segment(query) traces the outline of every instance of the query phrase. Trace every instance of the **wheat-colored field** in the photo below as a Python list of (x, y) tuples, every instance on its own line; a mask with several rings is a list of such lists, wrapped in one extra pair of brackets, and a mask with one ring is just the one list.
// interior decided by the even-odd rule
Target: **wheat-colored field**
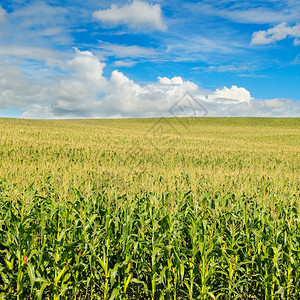
[(300, 119), (230, 118), (171, 118), (165, 119), (71, 120), (46, 120), (0, 119), (0, 296), (4, 299), (245, 299), (300, 299), (300, 207)]

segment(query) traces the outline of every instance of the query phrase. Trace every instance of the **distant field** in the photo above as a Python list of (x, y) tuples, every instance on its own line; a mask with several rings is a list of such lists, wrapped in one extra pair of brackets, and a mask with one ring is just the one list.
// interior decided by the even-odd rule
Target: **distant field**
[(116, 120), (59, 120), (43, 121), (0, 118), (0, 299), (262, 299), (300, 299), (300, 119), (226, 118), (120, 119)]

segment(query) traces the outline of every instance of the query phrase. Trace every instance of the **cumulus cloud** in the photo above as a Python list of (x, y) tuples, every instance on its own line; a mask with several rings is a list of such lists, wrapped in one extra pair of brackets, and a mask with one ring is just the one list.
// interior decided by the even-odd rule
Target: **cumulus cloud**
[(168, 84), (168, 85), (172, 84), (179, 85), (183, 84), (183, 79), (180, 77), (166, 78), (168, 77), (158, 77), (160, 83), (163, 84)]
[(222, 89), (216, 89), (216, 91), (209, 95), (208, 94), (207, 100), (208, 102), (227, 103), (251, 103), (249, 102), (253, 99), (251, 96), (249, 91), (242, 87), (240, 88), (234, 85), (230, 89), (226, 87)]
[[(56, 77), (49, 81), (36, 83), (16, 67), (0, 61), (0, 109), (9, 109), (16, 108), (24, 110), (23, 117), (28, 118), (97, 118), (120, 117), (158, 117), (163, 116), (168, 117), (173, 116), (176, 110), (176, 116), (195, 116), (194, 112), (200, 108), (200, 117), (203, 111), (207, 111), (209, 116), (300, 116), (300, 101), (288, 99), (280, 99), (258, 100), (253, 98), (248, 90), (242, 87), (234, 86), (213, 90), (203, 90), (196, 84), (177, 76), (171, 78), (167, 77), (158, 77), (157, 81), (142, 85), (137, 83), (118, 70), (114, 70), (108, 78), (104, 76), (105, 64), (89, 51), (80, 51), (76, 48), (72, 58), (61, 63), (61, 67), (64, 72), (60, 77)], [(188, 91), (192, 96), (183, 102), (179, 103)], [(191, 110), (185, 110), (188, 105)]]
[(280, 24), (267, 30), (254, 32), (252, 36), (251, 44), (255, 45), (256, 44), (270, 44), (287, 38), (288, 37), (295, 38), (294, 40), (294, 44), (297, 45), (299, 44), (300, 32), (300, 24), (292, 27), (287, 25), (286, 23), (282, 23)]
[(150, 4), (146, 2), (138, 0), (135, 0), (129, 4), (124, 5), (123, 7), (119, 7), (113, 4), (110, 9), (94, 11), (93, 17), (98, 20), (105, 24), (113, 25), (117, 25), (124, 24), (130, 27), (135, 28), (145, 27), (154, 29), (162, 31), (166, 30), (166, 25), (163, 20), (161, 8), (159, 4)]
[(81, 51), (75, 48), (75, 57), (71, 60), (67, 61), (65, 68), (67, 70), (73, 71), (75, 75), (73, 76), (84, 82), (86, 81), (90, 84), (98, 85), (103, 82), (103, 70), (105, 66), (105, 63), (100, 62), (97, 57), (93, 55), (90, 51)]

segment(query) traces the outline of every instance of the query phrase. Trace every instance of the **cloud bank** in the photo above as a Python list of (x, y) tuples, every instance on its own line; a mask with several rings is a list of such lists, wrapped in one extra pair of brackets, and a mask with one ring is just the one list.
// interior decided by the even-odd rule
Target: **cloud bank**
[(127, 25), (133, 28), (150, 28), (158, 30), (163, 31), (167, 29), (167, 27), (163, 20), (161, 8), (159, 4), (150, 4), (146, 2), (138, 0), (134, 0), (132, 3), (124, 5), (123, 7), (118, 7), (113, 4), (110, 9), (94, 11), (93, 16), (96, 20), (103, 22), (101, 23), (108, 24), (113, 26), (120, 25)]
[[(62, 74), (47, 81), (38, 81), (28, 76), (15, 66), (0, 61), (0, 109), (18, 108), (24, 111), (23, 118), (103, 118), (126, 117), (151, 117), (170, 116), (170, 110), (187, 91), (194, 97), (195, 104), (201, 104), (208, 112), (208, 116), (264, 116), (268, 117), (275, 116), (300, 116), (300, 101), (285, 99), (278, 99), (260, 100), (252, 98), (249, 91), (242, 87), (234, 86), (217, 89), (213, 91), (205, 90), (193, 82), (184, 80), (178, 76), (171, 78), (159, 76), (157, 81), (143, 85), (137, 83), (126, 76), (121, 72), (115, 69), (107, 79), (103, 73), (105, 66), (94, 54), (88, 51), (80, 51), (76, 49), (73, 57), (66, 61), (61, 61)], [(193, 116), (192, 112), (187, 112), (184, 116)]]

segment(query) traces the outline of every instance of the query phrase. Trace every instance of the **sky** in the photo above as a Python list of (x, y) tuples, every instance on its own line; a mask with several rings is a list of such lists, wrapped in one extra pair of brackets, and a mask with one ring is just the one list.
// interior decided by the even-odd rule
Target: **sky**
[(30, 0), (0, 0), (0, 117), (13, 117), (43, 119), (80, 118), (165, 117), (177, 116), (272, 117), (300, 117), (300, 0), (237, 0), (168, 1), (162, 0), (153, 1), (135, 0), (131, 1), (61, 0), (42, 1)]

